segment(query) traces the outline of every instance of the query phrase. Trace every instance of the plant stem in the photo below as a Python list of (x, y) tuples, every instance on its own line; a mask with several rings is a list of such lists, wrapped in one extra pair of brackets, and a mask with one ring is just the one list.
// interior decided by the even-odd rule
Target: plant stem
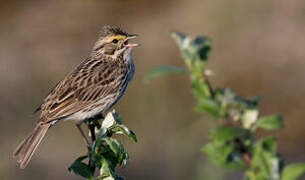
[[(251, 165), (251, 161), (252, 161), (251, 155), (250, 153), (245, 151), (243, 145), (241, 145), (242, 157), (246, 164), (249, 166)], [(207, 75), (203, 72), (202, 75), (202, 77), (205, 82), (208, 86), (211, 96), (211, 98), (214, 98), (215, 94), (214, 90), (209, 80)], [(224, 122), (230, 124), (230, 117), (228, 116), (223, 119), (226, 120), (226, 122)]]
[[(92, 159), (90, 153), (91, 155), (91, 151), (95, 150), (91, 148), (93, 147), (91, 145), (89, 148), (89, 165), (92, 173), (94, 176), (95, 170), (96, 168), (93, 160)], [(88, 129), (90, 130), (91, 138), (91, 144), (95, 142), (96, 138), (94, 130), (95, 129), (95, 125), (90, 122), (88, 124)]]
[[(90, 132), (91, 138), (91, 144), (95, 142), (96, 141), (95, 128), (97, 127), (99, 130), (100, 126), (99, 121), (97, 120), (102, 119), (104, 119), (103, 115), (99, 115), (93, 118), (88, 121), (88, 128)], [(94, 162), (91, 157), (91, 151), (93, 151), (95, 150), (91, 148), (95, 148), (91, 146), (88, 148), (89, 152), (89, 164), (92, 174), (94, 175), (96, 167)]]
[(214, 92), (213, 88), (210, 82), (209, 81), (208, 77), (203, 71), (202, 76), (203, 80), (205, 81), (208, 86), (210, 93), (212, 98), (214, 98), (215, 93)]

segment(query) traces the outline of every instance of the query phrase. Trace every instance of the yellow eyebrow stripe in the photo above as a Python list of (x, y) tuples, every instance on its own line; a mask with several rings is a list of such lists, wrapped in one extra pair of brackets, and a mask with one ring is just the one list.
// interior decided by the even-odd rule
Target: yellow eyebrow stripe
[(111, 41), (114, 39), (119, 39), (117, 40), (124, 39), (127, 37), (124, 35), (115, 35), (110, 37), (109, 36), (108, 40)]

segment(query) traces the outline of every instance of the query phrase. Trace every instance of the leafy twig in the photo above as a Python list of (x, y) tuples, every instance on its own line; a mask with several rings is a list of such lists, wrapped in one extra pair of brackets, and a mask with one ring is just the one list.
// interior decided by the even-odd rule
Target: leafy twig
[(295, 180), (305, 172), (305, 163), (298, 163), (285, 166), (281, 157), (277, 151), (277, 144), (275, 138), (271, 137), (265, 137), (256, 141), (253, 136), (258, 127), (267, 130), (273, 130), (281, 128), (283, 125), (281, 115), (271, 115), (260, 117), (258, 106), (259, 96), (254, 96), (249, 98), (245, 98), (238, 96), (229, 88), (218, 88), (214, 89), (210, 83), (207, 75), (206, 65), (209, 54), (211, 41), (209, 38), (200, 36), (196, 37), (187, 36), (179, 32), (172, 32), (171, 34), (181, 51), (185, 63), (189, 71), (191, 87), (193, 93), (198, 102), (195, 108), (198, 112), (203, 112), (216, 122), (216, 127), (211, 128), (209, 135), (211, 141), (201, 149), (216, 164), (224, 168), (231, 169), (240, 169), (245, 171), (244, 180)]
[[(123, 124), (121, 119), (117, 112), (114, 111), (107, 114), (105, 118), (101, 117), (97, 117), (88, 121), (88, 127), (90, 131), (91, 137), (91, 143), (88, 154), (80, 157), (76, 159), (72, 165), (70, 166), (69, 170), (87, 179), (94, 180), (92, 179), (105, 180), (120, 180), (124, 179), (115, 172), (115, 168), (119, 166), (125, 167), (129, 161), (129, 157), (123, 146), (121, 142), (111, 137), (114, 134), (122, 134), (132, 140), (137, 142), (136, 135)], [(99, 170), (97, 177), (94, 176), (96, 168)], [(103, 120), (102, 125), (99, 124), (98, 120), (102, 118)], [(88, 164), (84, 163), (84, 159), (88, 159)]]

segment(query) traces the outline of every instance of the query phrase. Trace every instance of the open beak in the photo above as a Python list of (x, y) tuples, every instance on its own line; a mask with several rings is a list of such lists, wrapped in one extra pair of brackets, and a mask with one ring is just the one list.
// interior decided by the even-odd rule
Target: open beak
[(124, 46), (130, 48), (139, 46), (139, 44), (133, 43), (129, 43), (129, 40), (136, 38), (138, 35), (134, 34), (133, 35), (129, 35), (126, 39), (124, 43)]

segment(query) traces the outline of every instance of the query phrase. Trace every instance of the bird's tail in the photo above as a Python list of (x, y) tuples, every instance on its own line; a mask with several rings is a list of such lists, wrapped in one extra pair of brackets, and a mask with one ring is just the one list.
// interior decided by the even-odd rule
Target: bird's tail
[(41, 141), (45, 135), (47, 131), (51, 125), (51, 123), (43, 124), (39, 124), (41, 123), (37, 124), (35, 128), (31, 134), (15, 149), (13, 156), (17, 158), (17, 162), (18, 162), (20, 168), (23, 169), (27, 166), (30, 160)]

